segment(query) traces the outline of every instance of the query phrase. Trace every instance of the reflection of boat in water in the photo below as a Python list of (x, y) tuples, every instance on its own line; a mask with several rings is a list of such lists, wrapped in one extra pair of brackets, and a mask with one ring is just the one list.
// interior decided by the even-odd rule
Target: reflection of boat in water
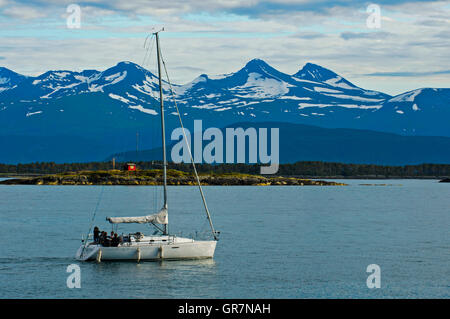
[[(166, 153), (163, 97), (161, 69), (161, 61), (165, 65), (162, 59), (159, 44), (159, 32), (155, 32), (155, 37), (157, 53), (160, 95), (162, 138), (163, 160), (163, 171), (164, 181), (163, 185), (164, 195), (164, 204), (162, 209), (155, 214), (145, 216), (133, 217), (108, 217), (107, 220), (112, 224), (118, 225), (124, 223), (152, 224), (161, 235), (144, 236), (141, 232), (121, 236), (120, 240), (114, 247), (102, 244), (97, 240), (88, 244), (88, 238), (83, 242), (76, 254), (76, 258), (83, 261), (94, 260), (169, 260), (192, 259), (200, 259), (213, 258), (216, 246), (218, 233), (214, 229), (210, 215), (188, 144), (187, 148), (189, 151), (194, 171), (206, 213), (211, 229), (213, 240), (205, 240), (200, 241), (189, 238), (184, 238), (169, 234), (168, 229), (167, 181), (167, 166)], [(182, 128), (181, 117), (177, 107), (176, 107)]]

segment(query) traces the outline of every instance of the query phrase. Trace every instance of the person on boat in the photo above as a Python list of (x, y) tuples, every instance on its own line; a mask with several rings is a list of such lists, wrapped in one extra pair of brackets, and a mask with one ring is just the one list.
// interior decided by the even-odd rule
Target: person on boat
[(100, 240), (100, 244), (104, 246), (106, 246), (108, 240), (107, 237), (107, 233), (104, 231), (101, 232)]
[(103, 245), (103, 246), (108, 247), (112, 246), (111, 245), (111, 239), (105, 231), (105, 239)]
[(117, 247), (119, 244), (119, 239), (117, 235), (117, 233), (115, 233), (111, 240), (111, 247)]
[(93, 231), (94, 241), (95, 243), (99, 243), (100, 237), (99, 238), (100, 231), (98, 227), (96, 226), (95, 226)]

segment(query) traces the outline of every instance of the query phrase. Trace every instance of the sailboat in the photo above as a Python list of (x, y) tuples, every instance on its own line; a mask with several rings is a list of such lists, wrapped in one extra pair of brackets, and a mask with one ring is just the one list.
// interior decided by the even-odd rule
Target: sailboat
[[(90, 229), (86, 239), (82, 239), (82, 243), (75, 256), (77, 260), (86, 261), (96, 260), (97, 262), (104, 261), (132, 260), (136, 261), (145, 260), (155, 261), (160, 260), (201, 259), (213, 258), (219, 233), (214, 228), (211, 217), (200, 182), (193, 158), (188, 144), (187, 148), (191, 156), (191, 160), (199, 189), (211, 230), (212, 240), (196, 240), (192, 238), (179, 237), (169, 233), (168, 226), (167, 170), (163, 97), (162, 82), (161, 61), (165, 65), (164, 61), (162, 60), (159, 41), (159, 33), (165, 29), (154, 33), (156, 40), (156, 44), (160, 97), (161, 119), (162, 139), (163, 161), (163, 197), (164, 201), (163, 206), (157, 213), (144, 216), (132, 217), (107, 217), (106, 220), (111, 224), (116, 225), (126, 223), (149, 224), (154, 226), (161, 234), (146, 236), (142, 232), (131, 233), (121, 237), (118, 244), (113, 247), (102, 244), (97, 240), (92, 242), (88, 242)], [(179, 111), (178, 113), (181, 125), (184, 130)]]

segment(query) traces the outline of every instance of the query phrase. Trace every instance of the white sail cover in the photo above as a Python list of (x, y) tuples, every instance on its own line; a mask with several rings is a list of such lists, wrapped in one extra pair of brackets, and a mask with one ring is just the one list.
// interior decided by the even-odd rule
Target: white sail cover
[(113, 224), (126, 223), (151, 223), (164, 224), (168, 224), (168, 212), (167, 208), (162, 208), (158, 213), (150, 215), (145, 216), (133, 217), (108, 217), (106, 218), (109, 222)]

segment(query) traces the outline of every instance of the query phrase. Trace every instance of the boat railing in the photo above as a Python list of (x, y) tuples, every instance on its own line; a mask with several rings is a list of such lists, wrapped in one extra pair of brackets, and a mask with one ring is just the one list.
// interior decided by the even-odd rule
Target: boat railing
[[(151, 238), (153, 237), (149, 235), (150, 239), (146, 240), (144, 235), (141, 233), (131, 233), (127, 235), (121, 235), (121, 236), (124, 240), (119, 244), (122, 246), (130, 246), (134, 244), (132, 243), (139, 244), (155, 244), (155, 245), (163, 243), (172, 244), (174, 244), (177, 237), (177, 235), (169, 235), (168, 234), (166, 238), (157, 237)], [(82, 234), (82, 242), (84, 243), (85, 241), (93, 238), (93, 234), (90, 234), (86, 240)]]
[(151, 238), (147, 239), (146, 240), (145, 236), (137, 239), (132, 236), (128, 237), (131, 239), (127, 241), (122, 242), (122, 245), (127, 246), (129, 246), (133, 244), (133, 243), (138, 244), (152, 244), (157, 245), (163, 243), (171, 244), (175, 243), (176, 235), (167, 235), (167, 237), (163, 238), (155, 236), (156, 237), (148, 236)]
[(83, 233), (81, 237), (81, 242), (84, 243), (84, 242), (89, 240), (89, 239), (93, 238), (93, 235), (92, 234), (88, 234), (87, 238), (85, 240), (85, 236)]

